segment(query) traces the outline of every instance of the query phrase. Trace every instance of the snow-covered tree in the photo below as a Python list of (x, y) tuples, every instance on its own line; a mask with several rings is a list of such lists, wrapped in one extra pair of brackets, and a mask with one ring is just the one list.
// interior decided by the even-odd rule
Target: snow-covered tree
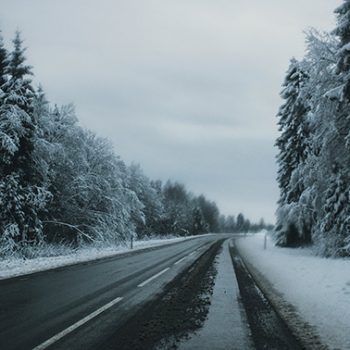
[(337, 17), (337, 25), (333, 33), (338, 40), (331, 50), (334, 54), (334, 61), (328, 65), (332, 70), (327, 79), (328, 88), (323, 101), (319, 100), (317, 117), (320, 125), (318, 133), (321, 140), (319, 147), (318, 166), (320, 187), (318, 192), (323, 194), (323, 200), (318, 201), (322, 206), (318, 216), (317, 235), (322, 254), (329, 255), (350, 255), (349, 242), (350, 235), (349, 214), (349, 204), (350, 176), (349, 172), (350, 164), (350, 80), (350, 2), (346, 0), (342, 5), (335, 10)]
[[(337, 28), (331, 33), (320, 33), (312, 29), (307, 36), (307, 55), (298, 65), (300, 69), (307, 73), (307, 77), (294, 92), (295, 99), (290, 105), (294, 108), (299, 104), (305, 112), (298, 114), (294, 112), (294, 120), (301, 125), (306, 126), (306, 132), (301, 132), (299, 127), (295, 129), (291, 128), (292, 135), (298, 135), (301, 157), (297, 158), (298, 154), (292, 144), (285, 141), (284, 134), (287, 118), (283, 114), (288, 106), (287, 99), (279, 112), (281, 136), (277, 142), (280, 152), (278, 159), (279, 167), (278, 178), (281, 190), (281, 197), (277, 214), (277, 243), (282, 244), (299, 244), (312, 239), (320, 249), (320, 253), (327, 255), (340, 255), (349, 254), (348, 248), (350, 233), (348, 222), (349, 215), (348, 211), (349, 203), (350, 177), (348, 169), (350, 168), (350, 132), (350, 2), (346, 0), (336, 11), (337, 17)], [(290, 157), (285, 156), (286, 150), (292, 152)], [(292, 114), (287, 110), (287, 116)], [(289, 190), (294, 187), (294, 191)]]
[(204, 195), (201, 195), (195, 199), (196, 206), (199, 208), (202, 214), (204, 222), (204, 226), (207, 231), (210, 232), (218, 232), (219, 230), (219, 211), (217, 206), (215, 202), (210, 201), (206, 199)]
[(148, 236), (154, 234), (161, 234), (160, 223), (162, 219), (164, 211), (162, 199), (162, 193), (155, 187), (147, 176), (145, 176), (140, 166), (136, 164), (132, 164), (127, 168), (128, 176), (128, 186), (137, 196), (142, 205), (142, 216), (133, 211), (133, 219), (136, 226), (136, 230), (138, 237)]
[(190, 197), (184, 185), (177, 182), (173, 183), (169, 180), (165, 185), (163, 189), (165, 214), (164, 217), (164, 228), (165, 232), (170, 233), (176, 234), (184, 236), (190, 234), (192, 220), (191, 215), (191, 203)]
[(303, 225), (300, 227), (289, 212), (293, 207), (298, 206), (298, 202), (302, 194), (305, 189), (300, 168), (306, 160), (310, 148), (309, 141), (309, 126), (307, 116), (310, 108), (307, 101), (307, 97), (303, 94), (303, 89), (307, 82), (308, 78), (307, 74), (303, 69), (301, 64), (294, 59), (292, 59), (286, 76), (281, 95), (285, 102), (280, 109), (278, 115), (280, 136), (276, 142), (279, 152), (277, 159), (278, 165), (278, 180), (280, 191), (279, 207), (277, 211), (277, 243), (283, 245), (292, 245), (297, 244), (310, 243), (311, 239), (311, 230)]
[(337, 69), (337, 73), (341, 75), (342, 89), (342, 96), (344, 100), (350, 101), (350, 0), (344, 0), (343, 4), (336, 9), (335, 12), (337, 16), (337, 24), (336, 28), (333, 32), (339, 39), (338, 56)]
[(329, 185), (329, 187), (325, 195), (325, 216), (322, 222), (321, 228), (324, 234), (320, 238), (320, 242), (322, 249), (322, 253), (328, 256), (336, 255), (339, 256), (348, 256), (350, 253), (350, 234), (349, 236), (350, 228), (350, 192), (349, 194), (347, 179), (344, 179), (338, 165), (334, 163), (333, 168), (333, 176)]
[(215, 203), (208, 200), (202, 195), (197, 197), (190, 193), (184, 185), (168, 181), (164, 187), (160, 181), (151, 181), (143, 172), (140, 166), (135, 165), (127, 166), (115, 152), (111, 142), (79, 126), (73, 105), (61, 106), (52, 106), (47, 99), (41, 86), (35, 91), (30, 78), (32, 74), (31, 67), (26, 64), (25, 51), (18, 31), (13, 42), (14, 46), (11, 52), (7, 52), (0, 36), (0, 256), (18, 252), (26, 255), (42, 244), (63, 242), (78, 246), (83, 243), (106, 244), (129, 243), (130, 237), (141, 237), (156, 234), (173, 234), (180, 235), (197, 234), (210, 231), (218, 232), (220, 228), (219, 221), (219, 211)]
[(203, 214), (201, 210), (198, 206), (194, 206), (194, 208), (192, 214), (192, 221), (191, 234), (195, 235), (198, 234), (202, 234), (208, 232), (209, 232), (209, 226), (206, 222), (204, 218)]
[(1, 91), (2, 87), (6, 81), (6, 68), (8, 63), (7, 58), (8, 60), (8, 56), (6, 48), (4, 46), (3, 38), (0, 30), (0, 99), (1, 97)]
[(26, 65), (25, 48), (23, 48), (23, 42), (19, 33), (17, 30), (13, 43), (13, 51), (11, 51), (5, 71), (9, 78), (7, 82), (3, 85), (3, 89), (6, 95), (4, 101), (17, 106), (24, 111), (29, 114), (33, 111), (32, 102), (34, 95), (34, 90), (31, 84), (31, 80), (28, 76), (32, 75), (31, 66)]
[(32, 74), (29, 66), (25, 64), (25, 57), (20, 36), (18, 31), (13, 41), (14, 47), (8, 58), (5, 72), (8, 77), (2, 87), (2, 92), (0, 110), (0, 187), (2, 191), (1, 203), (3, 208), (0, 221), (2, 234), (8, 241), (12, 240), (22, 245), (42, 239), (42, 225), (40, 217), (45, 208), (46, 202), (50, 199), (50, 194), (42, 184), (43, 180), (37, 170), (33, 155), (37, 134), (37, 125), (33, 115), (33, 103), (34, 91), (28, 76)]

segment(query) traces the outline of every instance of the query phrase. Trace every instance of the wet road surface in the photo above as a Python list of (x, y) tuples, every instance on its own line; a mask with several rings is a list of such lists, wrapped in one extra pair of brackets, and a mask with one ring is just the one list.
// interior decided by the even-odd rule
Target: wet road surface
[[(137, 309), (144, 303), (157, 295), (165, 285), (187, 267), (199, 256), (219, 239), (213, 235), (198, 238), (168, 245), (95, 261), (0, 281), (0, 350), (15, 349), (32, 349), (65, 331), (98, 310), (102, 312), (66, 334), (60, 339), (50, 344), (50, 348), (56, 348), (63, 342), (73, 339), (72, 343), (68, 349), (72, 348), (82, 349), (80, 342), (84, 343), (85, 349), (94, 346), (96, 339), (108, 338)], [(87, 336), (83, 338), (79, 335), (82, 330), (87, 330)], [(100, 309), (113, 302), (106, 310)], [(47, 348), (43, 346), (36, 350)]]
[(33, 349), (37, 350), (52, 349), (101, 349), (105, 350), (190, 349), (282, 349), (297, 350), (301, 347), (258, 288), (233, 247), (234, 235), (222, 235), (207, 236), (90, 262), (0, 281), (0, 349)]

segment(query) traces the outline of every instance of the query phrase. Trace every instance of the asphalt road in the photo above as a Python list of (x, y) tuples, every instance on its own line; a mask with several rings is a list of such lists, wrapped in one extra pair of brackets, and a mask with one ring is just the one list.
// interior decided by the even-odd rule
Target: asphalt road
[(99, 340), (111, 337), (128, 319), (141, 310), (143, 305), (158, 295), (166, 285), (187, 268), (223, 236), (213, 235), (198, 238), (178, 243), (95, 261), (0, 281), (0, 350), (15, 349), (31, 349), (40, 350), (48, 348), (53, 349), (94, 349)]

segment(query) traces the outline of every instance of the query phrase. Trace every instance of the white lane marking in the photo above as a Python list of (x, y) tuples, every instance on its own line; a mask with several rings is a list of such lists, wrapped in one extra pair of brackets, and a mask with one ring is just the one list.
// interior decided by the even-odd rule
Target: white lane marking
[(174, 265), (177, 265), (178, 264), (187, 258), (191, 256), (200, 249), (196, 249), (196, 250), (190, 253), (184, 257), (175, 262)]
[(182, 258), (175, 262), (174, 265), (176, 265), (180, 263), (188, 257), (186, 256)]
[(113, 306), (119, 302), (124, 298), (122, 297), (117, 297), (117, 298), (106, 304), (100, 308), (85, 317), (64, 330), (32, 349), (35, 350), (43, 350), (47, 348), (62, 338), (87, 322)]
[(138, 285), (138, 287), (142, 287), (149, 283), (150, 282), (164, 273), (170, 269), (169, 267), (168, 267), (156, 274), (146, 280)]

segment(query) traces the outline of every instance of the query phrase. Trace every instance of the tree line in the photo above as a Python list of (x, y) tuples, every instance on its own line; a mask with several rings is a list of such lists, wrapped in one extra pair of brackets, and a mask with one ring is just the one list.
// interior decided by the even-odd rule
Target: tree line
[(49, 243), (64, 243), (77, 246), (84, 242), (97, 243), (120, 244), (127, 241), (132, 237), (141, 238), (152, 235), (192, 235), (209, 232), (219, 232), (225, 219), (221, 217), (217, 205), (203, 196), (195, 196), (188, 191), (183, 184), (171, 181), (164, 183), (149, 179), (138, 164), (126, 165), (115, 152), (111, 142), (80, 126), (72, 105), (57, 106), (49, 103), (42, 87), (34, 88), (31, 78), (33, 74), (31, 66), (27, 65), (22, 40), (18, 31), (13, 41), (13, 48), (9, 53), (0, 34), (0, 209), (0, 256), (10, 255), (15, 252), (26, 255), (31, 247)]
[(265, 223), (264, 219), (262, 219), (257, 223), (252, 222), (241, 213), (239, 213), (236, 218), (232, 215), (226, 216), (220, 216), (219, 220), (220, 224), (220, 231), (227, 233), (246, 233), (250, 232), (252, 233), (256, 233), (264, 229), (269, 231), (273, 230), (273, 225)]
[(307, 50), (302, 60), (292, 59), (284, 81), (281, 95), (284, 100), (278, 114), (278, 122), (280, 134), (276, 142), (279, 152), (277, 157), (278, 167), (278, 181), (280, 189), (280, 196), (278, 204), (276, 231), (277, 244), (284, 246), (316, 245), (320, 254), (327, 256), (350, 256), (350, 250), (350, 0), (345, 0), (335, 11), (337, 20), (336, 28), (330, 32), (321, 33), (311, 29), (307, 34)]

